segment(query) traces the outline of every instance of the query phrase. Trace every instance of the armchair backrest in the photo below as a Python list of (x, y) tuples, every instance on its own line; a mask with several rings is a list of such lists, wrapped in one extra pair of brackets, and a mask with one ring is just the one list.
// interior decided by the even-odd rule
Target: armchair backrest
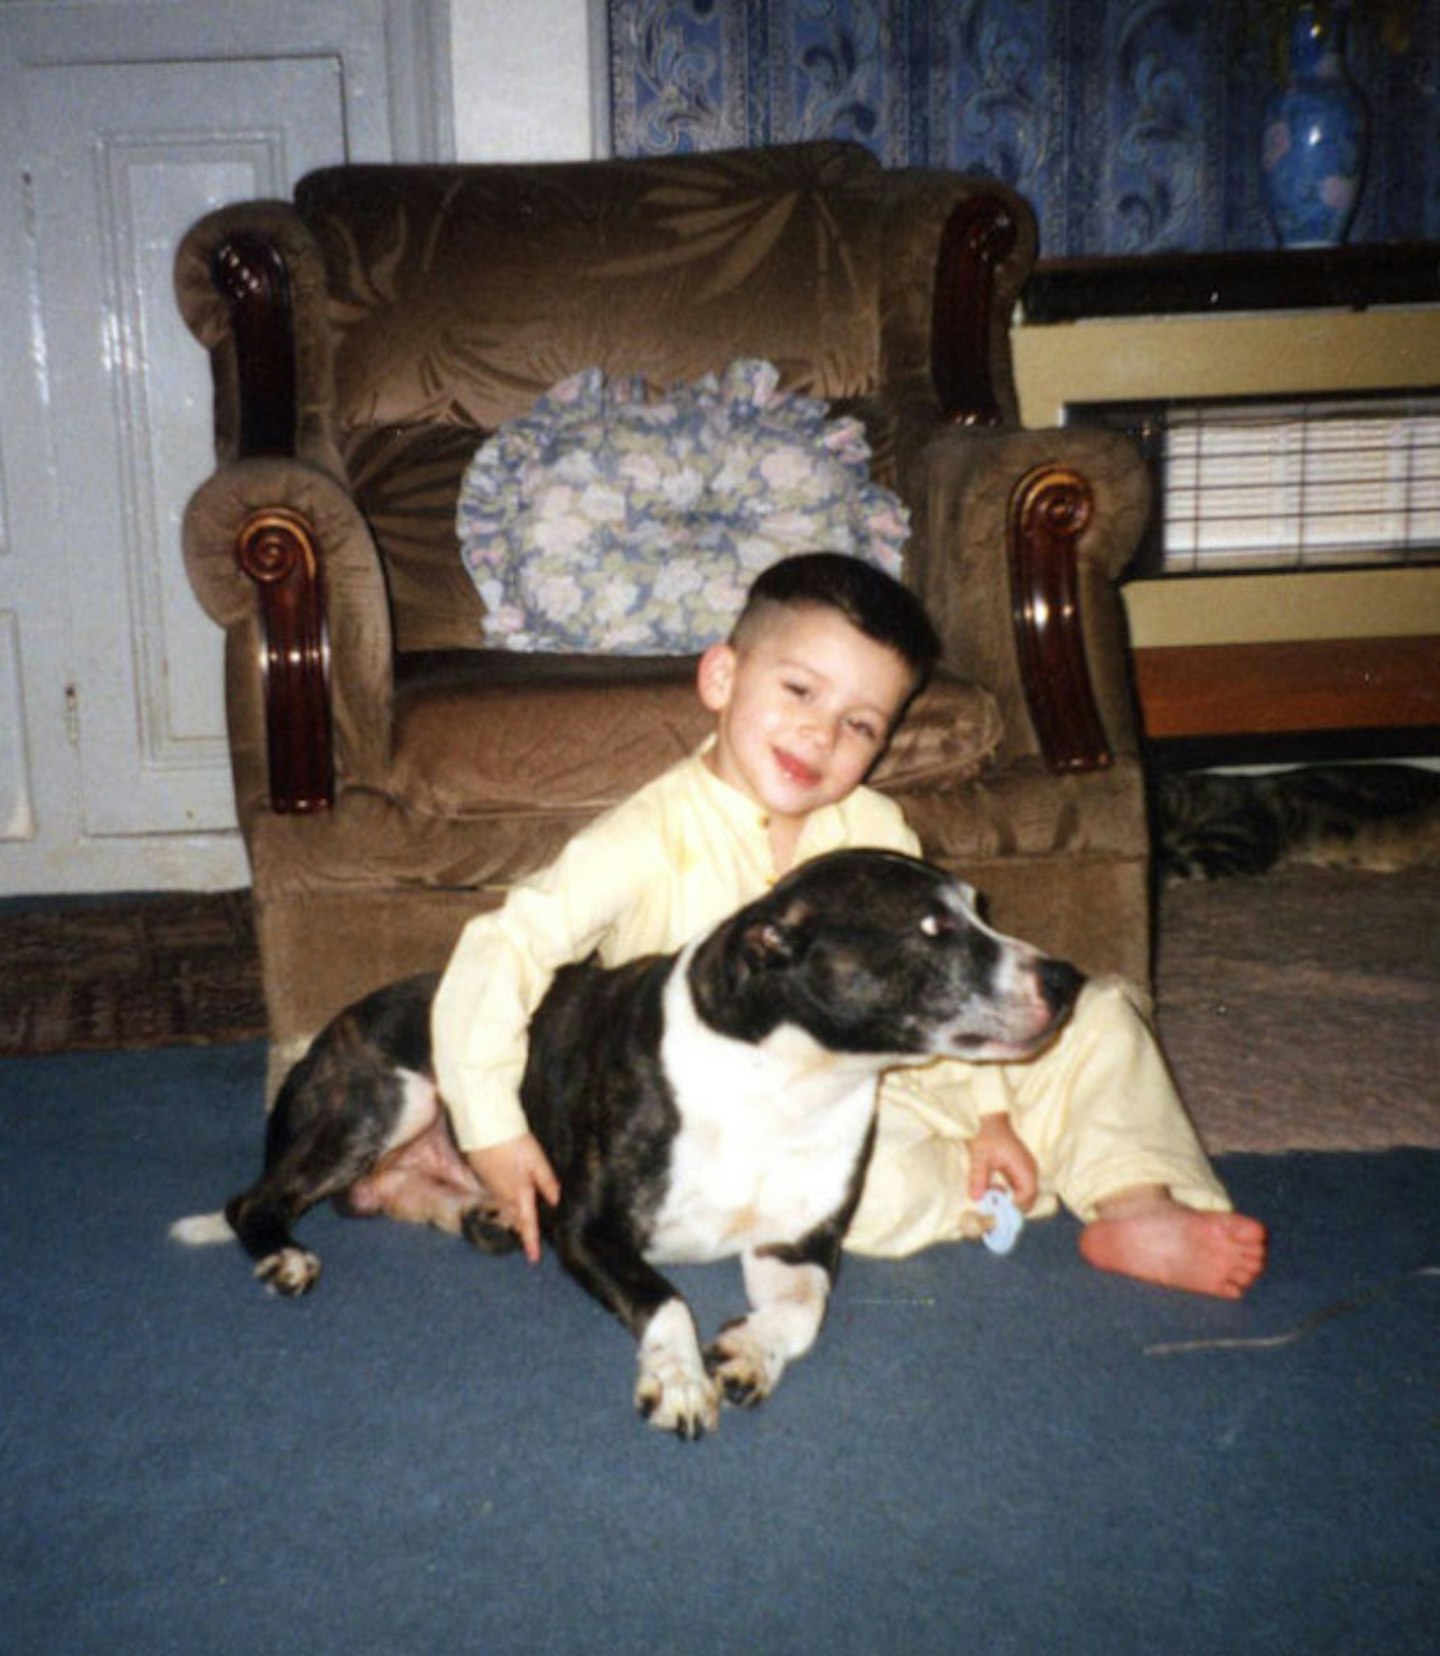
[[(1011, 310), (1035, 256), (1035, 221), (1026, 203), (994, 180), (942, 171), (887, 170), (859, 144), (825, 141), (758, 150), (573, 164), (331, 167), (301, 179), (292, 202), (246, 202), (219, 208), (190, 229), (176, 256), (177, 297), (193, 331), (212, 353), (218, 458), (293, 455), (342, 483), (373, 533), (384, 569), (396, 645), (401, 651), (481, 647), (480, 608), (459, 559), (453, 519), (461, 474), (480, 441), (568, 375), (594, 366), (665, 389), (751, 356), (775, 362), (785, 388), (821, 397), (862, 417), (873, 445), (877, 480), (895, 486), (902, 449), (942, 423), (1014, 423), (1015, 401), (1008, 333)], [(910, 576), (925, 591), (924, 546), (915, 539)]]
[(881, 167), (859, 146), (825, 143), (723, 155), (539, 166), (338, 167), (311, 174), (296, 187), (296, 206), (324, 259), (334, 351), (335, 425), (340, 434), (365, 426), (452, 423), (488, 430), (524, 412), (550, 385), (592, 364), (667, 387), (744, 357), (775, 361), (789, 387), (833, 399), (859, 397), (875, 389), (880, 367)]
[(293, 203), (258, 201), (220, 207), (193, 226), (176, 254), (177, 297), (191, 329), (213, 355), (217, 455), (297, 454), (337, 473), (354, 432), (456, 426), (484, 433), (523, 413), (555, 382), (592, 365), (665, 388), (749, 356), (776, 362), (786, 388), (852, 404), (873, 398), (964, 423), (1016, 422), (1008, 321), (1036, 253), (1035, 217), (1021, 197), (992, 179), (934, 170), (887, 169), (856, 143), (824, 141), (756, 150), (574, 164), (328, 167), (300, 180)]

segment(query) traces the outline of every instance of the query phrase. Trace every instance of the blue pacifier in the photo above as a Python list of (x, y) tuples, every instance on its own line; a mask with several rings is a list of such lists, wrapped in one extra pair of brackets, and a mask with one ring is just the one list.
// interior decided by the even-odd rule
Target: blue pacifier
[(983, 1235), (982, 1239), (987, 1249), (998, 1255), (1008, 1254), (1014, 1247), (1024, 1226), (1025, 1221), (1011, 1194), (1000, 1186), (992, 1186), (976, 1204), (978, 1212), (992, 1219), (992, 1225)]

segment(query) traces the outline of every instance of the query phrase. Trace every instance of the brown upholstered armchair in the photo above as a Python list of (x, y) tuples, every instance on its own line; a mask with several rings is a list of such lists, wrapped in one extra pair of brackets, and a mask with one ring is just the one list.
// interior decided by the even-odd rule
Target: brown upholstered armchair
[(935, 171), (885, 171), (863, 148), (832, 142), (728, 154), (538, 166), (336, 167), (303, 179), (293, 201), (226, 206), (196, 224), (177, 252), (179, 304), (214, 366), (217, 468), (190, 501), (183, 532), (189, 577), (205, 609), (225, 629), (228, 719), (238, 813), (251, 865), (275, 1066), (345, 1002), (375, 985), (443, 962), (464, 921), (553, 855), (573, 830), (695, 745), (707, 727), (683, 659), (518, 656), (486, 648), (480, 602), (458, 556), (453, 514), (462, 471), (480, 441), (560, 379), (592, 364), (668, 388), (747, 356), (777, 363), (785, 386), (822, 397), (865, 421), (878, 477), (912, 509), (906, 578), (927, 602), (945, 638), (948, 668), (917, 707), (875, 780), (898, 796), (930, 853), (985, 892), (995, 921), (1093, 969), (1148, 975), (1147, 839), (1116, 581), (1149, 511), (1146, 472), (1128, 444), (1105, 432), (1018, 428), (1008, 337), (1009, 314), (1035, 255), (1030, 209), (993, 181)]

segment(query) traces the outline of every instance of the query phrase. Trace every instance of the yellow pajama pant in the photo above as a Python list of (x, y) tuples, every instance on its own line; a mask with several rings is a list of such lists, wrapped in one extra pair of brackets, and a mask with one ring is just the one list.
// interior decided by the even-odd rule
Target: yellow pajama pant
[(907, 1071), (893, 1071), (882, 1084), (876, 1144), (861, 1203), (846, 1242), (856, 1252), (894, 1257), (962, 1237), (964, 1216), (974, 1208), (968, 1197), (968, 1139), (974, 1131), (974, 1116), (1008, 1110), (1014, 1128), (1037, 1162), (1040, 1194), (1028, 1217), (1049, 1217), (1061, 1203), (1085, 1223), (1095, 1218), (1097, 1203), (1134, 1185), (1164, 1185), (1178, 1202), (1196, 1209), (1229, 1210), (1230, 1204), (1194, 1131), (1151, 1030), (1123, 985), (1113, 981), (1087, 983), (1061, 1036), (1042, 1055), (1026, 1063), (970, 1066), (971, 1107), (952, 1113), (928, 1091), (907, 1083)]

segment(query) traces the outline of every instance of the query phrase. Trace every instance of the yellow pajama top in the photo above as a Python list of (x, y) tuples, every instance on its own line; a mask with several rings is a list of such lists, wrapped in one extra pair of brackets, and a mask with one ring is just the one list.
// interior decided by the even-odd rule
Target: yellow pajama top
[[(529, 1130), (519, 1101), (530, 1019), (559, 967), (597, 954), (608, 967), (654, 952), (673, 952), (767, 890), (776, 877), (763, 809), (717, 777), (704, 761), (707, 745), (577, 833), (550, 866), (516, 884), (502, 907), (467, 923), (436, 995), (432, 1019), (437, 1080), (463, 1150), (485, 1149)], [(887, 1177), (871, 1178), (851, 1242), (878, 1252), (903, 1252), (958, 1231), (966, 1193), (952, 1191), (956, 1167), (963, 1177), (963, 1147), (985, 1113), (1010, 1112), (1022, 1137), (1029, 1085), (1016, 1085), (1015, 1072), (1038, 1067), (938, 1061), (922, 1068), (897, 1070), (884, 1079), (878, 1160), (887, 1157), (887, 1115), (896, 1113), (897, 1157)], [(863, 786), (841, 802), (814, 812), (806, 821), (796, 852), (796, 863), (841, 848), (878, 848), (920, 855), (919, 841), (892, 800)], [(916, 1203), (907, 1194), (917, 1156), (928, 1164), (916, 1177), (936, 1187)], [(912, 1213), (869, 1217), (871, 1184), (887, 1210), (897, 1203)], [(1185, 1129), (1184, 1115), (1166, 1078), (1163, 1083)], [(1081, 1195), (1088, 1207), (1103, 1188)]]

